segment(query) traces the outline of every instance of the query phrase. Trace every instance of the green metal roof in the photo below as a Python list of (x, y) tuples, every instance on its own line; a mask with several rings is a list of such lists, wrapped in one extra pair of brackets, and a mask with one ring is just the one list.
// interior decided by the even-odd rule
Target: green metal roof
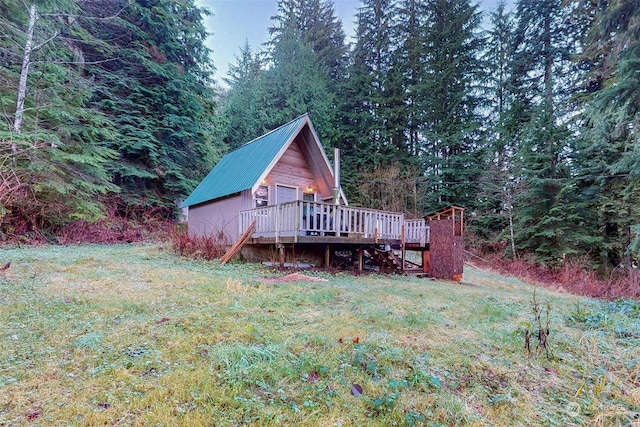
[(305, 114), (278, 128), (263, 135), (225, 155), (183, 203), (183, 207), (191, 206), (237, 193), (253, 187), (276, 158), (296, 135), (308, 119), (309, 115)]

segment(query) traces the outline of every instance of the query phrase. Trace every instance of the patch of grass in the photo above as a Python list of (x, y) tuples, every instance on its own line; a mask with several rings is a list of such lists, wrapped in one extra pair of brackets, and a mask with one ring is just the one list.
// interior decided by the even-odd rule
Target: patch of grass
[[(638, 422), (640, 402), (640, 304), (629, 300), (607, 302), (571, 296), (477, 269), (466, 268), (463, 285), (408, 277), (362, 276), (319, 274), (329, 282), (274, 282), (262, 280), (280, 273), (256, 265), (210, 262), (181, 258), (162, 245), (93, 246), (3, 248), (0, 257), (13, 263), (0, 277), (0, 425), (204, 425), (399, 426), (466, 425), (470, 426), (631, 425)], [(551, 356), (527, 354), (521, 326), (531, 321), (534, 289), (539, 300), (551, 306), (549, 321)]]

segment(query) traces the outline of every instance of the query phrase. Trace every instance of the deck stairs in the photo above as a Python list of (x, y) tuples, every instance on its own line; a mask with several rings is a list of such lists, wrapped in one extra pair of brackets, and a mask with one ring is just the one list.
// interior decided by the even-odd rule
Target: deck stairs
[(391, 250), (387, 250), (375, 248), (368, 251), (376, 262), (380, 267), (380, 271), (386, 273), (403, 273), (403, 265), (402, 260)]

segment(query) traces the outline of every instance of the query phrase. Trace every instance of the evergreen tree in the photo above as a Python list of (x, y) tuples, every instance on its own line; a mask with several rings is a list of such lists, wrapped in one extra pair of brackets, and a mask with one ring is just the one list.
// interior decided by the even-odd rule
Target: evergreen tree
[(634, 2), (613, 1), (605, 8), (597, 8), (592, 19), (592, 29), (585, 41), (585, 63), (592, 64), (590, 72), (584, 82), (580, 99), (584, 113), (582, 117), (584, 125), (574, 156), (582, 178), (579, 182), (579, 189), (588, 208), (584, 219), (597, 233), (599, 243), (596, 247), (601, 261), (612, 266), (624, 265), (630, 269), (640, 256), (636, 248), (640, 237), (637, 226), (640, 222), (640, 208), (637, 202), (640, 198), (640, 151), (637, 142), (640, 137), (638, 130), (640, 119), (640, 79), (637, 72), (640, 62), (640, 43), (637, 35), (640, 31), (640, 25), (636, 18), (640, 13), (640, 5)]
[(515, 236), (519, 249), (537, 254), (541, 262), (556, 263), (565, 256), (575, 254), (578, 247), (590, 239), (588, 234), (582, 232), (580, 224), (581, 208), (575, 197), (575, 184), (568, 155), (572, 137), (565, 118), (570, 110), (569, 95), (573, 82), (568, 73), (573, 70), (572, 56), (577, 53), (577, 37), (574, 26), (569, 25), (571, 9), (558, 0), (533, 1), (521, 0), (516, 4), (516, 15), (518, 19), (514, 40), (514, 55), (509, 89), (513, 94), (514, 102), (509, 112), (509, 119), (516, 131), (513, 135), (518, 141), (518, 155), (521, 160), (521, 170), (520, 178), (525, 187), (515, 200)]
[(486, 78), (484, 82), (484, 102), (487, 113), (485, 121), (486, 125), (484, 137), (487, 142), (486, 156), (484, 160), (485, 169), (480, 180), (480, 190), (477, 203), (478, 215), (467, 226), (479, 238), (486, 241), (507, 239), (510, 243), (509, 248), (511, 256), (516, 256), (513, 222), (513, 211), (514, 197), (521, 189), (521, 181), (518, 173), (517, 142), (514, 136), (519, 128), (519, 124), (509, 120), (514, 117), (509, 113), (515, 101), (509, 90), (508, 84), (511, 74), (512, 56), (512, 40), (514, 36), (514, 16), (506, 10), (505, 2), (501, 2), (495, 11), (490, 13), (490, 27), (487, 32), (486, 45), (483, 58), (486, 68)]
[(253, 53), (247, 40), (240, 51), (240, 55), (236, 57), (237, 63), (229, 65), (229, 77), (225, 80), (229, 87), (228, 95), (224, 102), (222, 113), (225, 123), (225, 136), (224, 141), (228, 148), (233, 149), (251, 140), (269, 130), (264, 126), (264, 117), (263, 104), (265, 100), (264, 89), (264, 72), (259, 55)]
[(329, 90), (328, 78), (322, 70), (319, 62), (310, 45), (306, 43), (299, 30), (295, 27), (290, 27), (284, 30), (270, 53), (273, 66), (265, 72), (265, 79), (264, 106), (266, 119), (265, 126), (269, 129), (273, 129), (304, 113), (309, 113), (323, 144), (327, 147), (331, 146), (331, 133), (334, 113), (333, 106), (333, 95)]
[[(426, 120), (425, 113), (426, 106), (424, 102), (428, 97), (425, 91), (425, 82), (429, 78), (424, 60), (425, 56), (428, 31), (428, 15), (427, 2), (423, 0), (404, 0), (399, 3), (397, 19), (394, 28), (394, 36), (398, 41), (399, 48), (394, 52), (391, 76), (399, 74), (401, 80), (398, 84), (389, 84), (393, 88), (400, 88), (402, 92), (402, 102), (396, 102), (393, 116), (404, 131), (404, 140), (397, 142), (403, 144), (408, 155), (416, 158), (419, 152), (421, 136), (421, 125)], [(391, 83), (394, 79), (389, 79)]]
[(425, 201), (425, 208), (432, 209), (448, 204), (458, 204), (472, 208), (476, 199), (477, 190), (476, 183), (481, 170), (481, 156), (483, 147), (479, 146), (479, 121), (478, 110), (480, 106), (479, 93), (482, 65), (478, 58), (483, 41), (478, 33), (481, 15), (467, 0), (431, 0), (427, 5), (429, 26), (425, 49), (426, 67), (429, 77), (424, 81), (425, 107), (425, 119), (422, 130), (424, 137), (420, 154), (429, 195)]
[(0, 100), (5, 118), (0, 125), (0, 186), (12, 191), (0, 196), (0, 222), (10, 222), (16, 233), (37, 232), (78, 219), (95, 220), (103, 214), (102, 196), (118, 189), (110, 183), (105, 168), (106, 162), (113, 160), (117, 154), (106, 146), (115, 136), (113, 124), (103, 115), (85, 106), (91, 95), (91, 82), (81, 74), (85, 62), (81, 48), (81, 43), (100, 43), (83, 32), (78, 23), (80, 12), (75, 2), (35, 3), (5, 1), (0, 4), (0, 26), (5, 37), (0, 38)]
[[(214, 110), (213, 93), (209, 87), (211, 70), (204, 42), (206, 35), (202, 22), (203, 11), (195, 6), (192, 0), (177, 2), (166, 0), (139, 0), (128, 4), (116, 18), (105, 22), (88, 19), (82, 23), (88, 32), (110, 40), (110, 44), (87, 50), (85, 56), (101, 65), (85, 70), (96, 83), (96, 91), (92, 105), (107, 114), (118, 128), (119, 136), (111, 146), (121, 154), (120, 161), (111, 163), (110, 168), (115, 183), (120, 187), (124, 206), (131, 209), (159, 207), (171, 212), (177, 200), (186, 196), (210, 168), (217, 150), (211, 143), (214, 127)], [(104, 14), (120, 8), (125, 4), (119, 0), (100, 2), (84, 2), (83, 7), (89, 16)]]
[(394, 49), (392, 35), (393, 21), (395, 14), (395, 4), (390, 0), (365, 0), (358, 13), (356, 26), (357, 40), (351, 55), (348, 77), (340, 92), (343, 96), (340, 108), (341, 119), (342, 137), (342, 143), (348, 167), (361, 173), (367, 170), (372, 170), (381, 165), (389, 165), (393, 160), (394, 149), (391, 145), (390, 133), (386, 127), (385, 118), (388, 114), (385, 110), (386, 100), (383, 94), (388, 90), (387, 83), (392, 65), (391, 60)]
[(307, 44), (316, 55), (319, 64), (332, 82), (338, 81), (343, 76), (347, 50), (342, 22), (336, 17), (332, 1), (324, 0), (278, 0), (278, 13), (272, 19), (275, 25), (268, 29), (272, 37), (268, 45), (273, 49), (281, 42), (287, 42), (281, 39), (289, 37), (288, 33), (291, 29), (295, 29), (301, 37), (303, 43)]

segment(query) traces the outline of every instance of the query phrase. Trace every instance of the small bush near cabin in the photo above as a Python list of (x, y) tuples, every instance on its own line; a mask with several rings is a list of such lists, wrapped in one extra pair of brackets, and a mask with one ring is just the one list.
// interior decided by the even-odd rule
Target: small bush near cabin
[(177, 227), (172, 235), (171, 240), (173, 250), (179, 255), (194, 259), (212, 260), (221, 257), (226, 252), (227, 241), (222, 233), (216, 233), (215, 235), (201, 236), (195, 236), (189, 235), (188, 231), (183, 227)]

